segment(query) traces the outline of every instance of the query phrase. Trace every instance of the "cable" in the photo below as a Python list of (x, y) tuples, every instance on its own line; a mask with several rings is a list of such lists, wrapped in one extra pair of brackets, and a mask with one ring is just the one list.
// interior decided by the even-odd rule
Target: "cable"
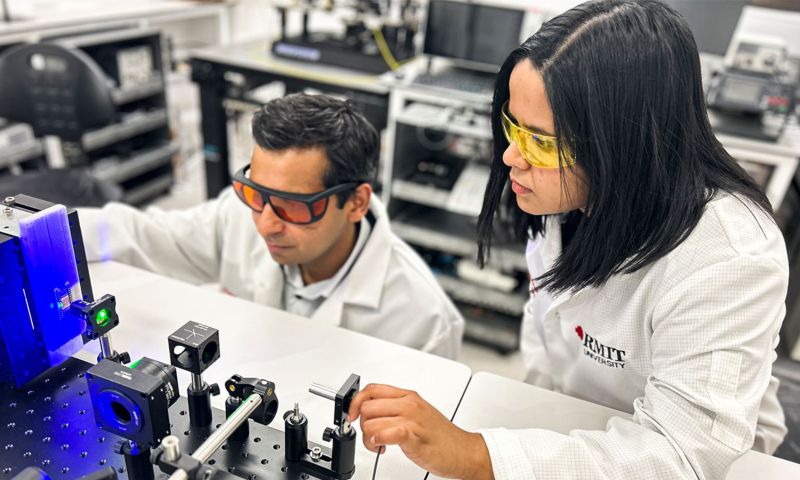
[(381, 454), (381, 450), (379, 446), (379, 448), (378, 453), (377, 453), (373, 471), (372, 480), (375, 480), (377, 471), (378, 463)]
[(400, 68), (400, 64), (395, 58), (390, 49), (380, 28), (373, 28), (372, 33), (382, 57), (391, 70), (396, 70)]

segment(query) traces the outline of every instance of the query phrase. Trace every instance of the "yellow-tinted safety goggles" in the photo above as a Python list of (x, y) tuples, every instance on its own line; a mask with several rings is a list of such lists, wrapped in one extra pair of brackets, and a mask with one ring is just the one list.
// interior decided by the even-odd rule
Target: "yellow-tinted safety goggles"
[[(523, 158), (532, 166), (539, 168), (559, 168), (558, 144), (555, 136), (542, 135), (528, 130), (516, 123), (511, 117), (508, 107), (508, 101), (505, 101), (501, 111), (501, 121), (504, 134), (509, 143), (515, 143)], [(574, 156), (569, 152), (564, 150), (564, 166), (572, 166), (575, 162)]]

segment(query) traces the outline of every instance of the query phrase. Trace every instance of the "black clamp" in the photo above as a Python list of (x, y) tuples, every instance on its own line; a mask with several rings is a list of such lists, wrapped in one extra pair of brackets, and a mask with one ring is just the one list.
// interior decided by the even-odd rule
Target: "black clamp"
[(153, 465), (157, 465), (164, 474), (172, 475), (176, 470), (181, 470), (185, 471), (190, 479), (195, 479), (200, 471), (204, 467), (203, 463), (189, 455), (179, 455), (176, 459), (172, 460), (168, 459), (164, 452), (164, 447), (160, 446), (152, 450), (150, 457), (150, 461)]
[(305, 416), (301, 415), (296, 404), (294, 411), (289, 411), (284, 415), (285, 449), (286, 462), (298, 464), (303, 471), (321, 478), (334, 478), (340, 480), (351, 479), (355, 472), (356, 430), (349, 423), (348, 412), (353, 399), (360, 389), (360, 376), (352, 374), (337, 391), (318, 384), (313, 384), (309, 390), (312, 393), (334, 401), (334, 423), (336, 428), (326, 428), (323, 434), (323, 440), (332, 442), (332, 447), (329, 451), (318, 446), (308, 450), (307, 431), (308, 423)]
[(334, 424), (339, 427), (342, 427), (345, 423), (349, 423), (349, 411), (350, 405), (353, 399), (360, 390), (360, 376), (355, 374), (351, 374), (338, 391), (335, 397), (334, 404)]
[(234, 375), (224, 383), (231, 398), (241, 401), (254, 394), (262, 396), (262, 402), (249, 417), (259, 424), (265, 425), (269, 425), (276, 415), (278, 408), (279, 402), (275, 392), (275, 383), (262, 379), (250, 377), (244, 378), (238, 375)]
[(131, 358), (128, 352), (118, 352), (114, 349), (109, 357), (103, 357), (102, 354), (98, 355), (98, 362), (104, 358), (105, 358), (115, 363), (125, 365), (131, 362)]

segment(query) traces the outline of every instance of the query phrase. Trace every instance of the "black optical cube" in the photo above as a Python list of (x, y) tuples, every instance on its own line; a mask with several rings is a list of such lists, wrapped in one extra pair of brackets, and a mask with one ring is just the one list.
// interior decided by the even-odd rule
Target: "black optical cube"
[(86, 329), (83, 334), (85, 341), (94, 340), (107, 333), (119, 324), (119, 319), (116, 309), (116, 301), (113, 295), (106, 294), (92, 303), (87, 303), (82, 300), (76, 300), (71, 305), (71, 312), (83, 319), (86, 324)]
[(174, 366), (195, 374), (200, 374), (219, 358), (220, 354), (219, 341), (219, 333), (217, 329), (195, 322), (189, 321), (169, 336), (170, 363)]
[(154, 375), (132, 368), (105, 359), (88, 370), (85, 376), (87, 380), (96, 422), (100, 428), (135, 442), (141, 446), (157, 447), (162, 439), (170, 434), (170, 424), (168, 412), (169, 406), (173, 399), (177, 400), (177, 379), (171, 384), (174, 376), (174, 367), (163, 365), (173, 369), (172, 373), (167, 372), (160, 376)]

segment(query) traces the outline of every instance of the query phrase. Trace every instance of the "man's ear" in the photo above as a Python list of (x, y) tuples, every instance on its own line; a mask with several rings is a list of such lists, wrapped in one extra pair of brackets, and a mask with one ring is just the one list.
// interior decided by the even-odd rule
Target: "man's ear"
[(364, 183), (357, 187), (346, 203), (345, 208), (349, 221), (353, 223), (359, 222), (368, 212), (372, 191), (370, 184)]

